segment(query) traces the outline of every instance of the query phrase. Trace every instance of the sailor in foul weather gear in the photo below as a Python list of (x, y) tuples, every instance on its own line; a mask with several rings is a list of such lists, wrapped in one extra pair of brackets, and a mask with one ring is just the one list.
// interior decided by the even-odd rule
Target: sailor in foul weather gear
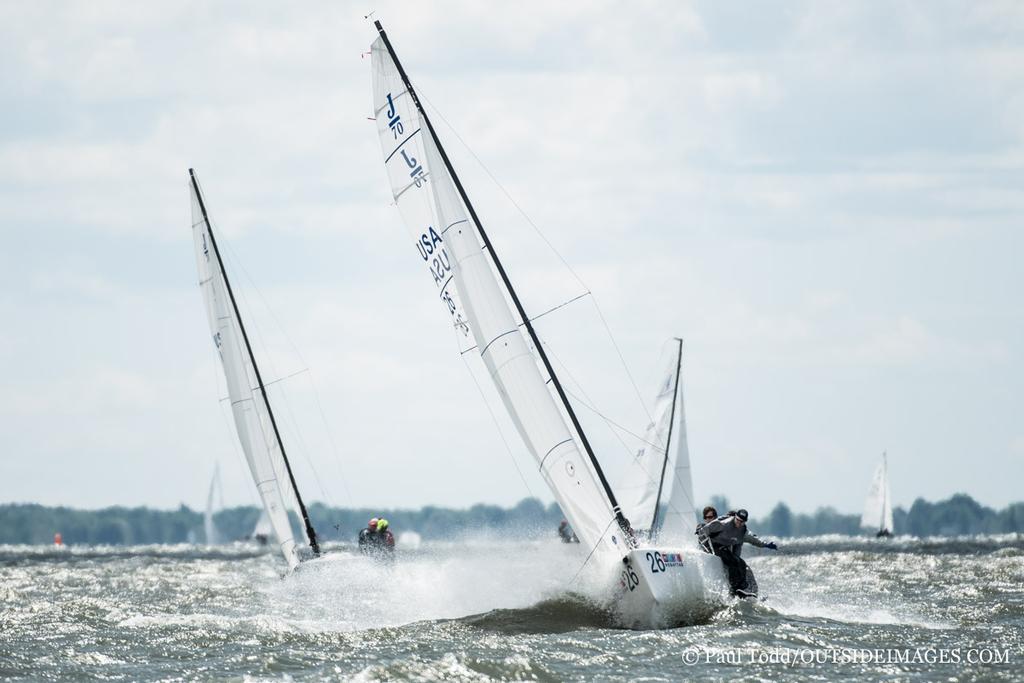
[(395, 545), (395, 539), (390, 527), (389, 521), (385, 519), (378, 519), (377, 532), (379, 536), (379, 548), (388, 552), (393, 552)]
[(382, 517), (376, 518), (370, 520), (368, 526), (360, 531), (358, 542), (358, 546), (361, 553), (379, 559), (392, 559), (395, 546), (395, 540), (388, 521)]
[(364, 554), (372, 551), (378, 543), (378, 519), (375, 517), (370, 519), (367, 527), (361, 530), (358, 537), (358, 548)]
[(778, 546), (773, 542), (766, 542), (749, 532), (746, 525), (748, 514), (746, 510), (742, 509), (723, 516), (699, 528), (697, 533), (709, 540), (714, 554), (720, 558), (727, 569), (732, 593), (744, 594), (747, 586), (747, 564), (741, 559), (742, 545), (746, 543), (775, 550)]

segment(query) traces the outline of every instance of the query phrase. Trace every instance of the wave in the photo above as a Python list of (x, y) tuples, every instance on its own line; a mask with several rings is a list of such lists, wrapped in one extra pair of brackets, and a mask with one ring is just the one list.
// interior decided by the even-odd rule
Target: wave
[(176, 560), (212, 560), (249, 559), (269, 554), (271, 549), (253, 544), (239, 543), (225, 546), (199, 546), (188, 544), (156, 544), (135, 546), (97, 545), (56, 546), (52, 545), (0, 545), (0, 566), (15, 566), (27, 563), (74, 563), (82, 561), (112, 561), (136, 558), (146, 558)]
[(581, 594), (569, 592), (555, 597), (545, 599), (529, 607), (506, 609), (496, 609), (480, 614), (460, 618), (451, 621), (485, 630), (505, 634), (529, 634), (564, 633), (586, 628), (618, 628), (613, 613), (606, 607)]

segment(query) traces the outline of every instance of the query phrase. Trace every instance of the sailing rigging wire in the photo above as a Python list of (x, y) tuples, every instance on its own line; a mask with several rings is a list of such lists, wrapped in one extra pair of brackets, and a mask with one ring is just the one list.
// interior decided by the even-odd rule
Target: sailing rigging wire
[[(575, 399), (582, 405), (605, 421), (609, 426), (613, 426), (644, 442), (643, 438), (612, 420), (590, 404), (594, 403), (566, 365), (553, 350), (550, 344), (541, 337), (541, 342), (545, 345), (550, 355), (561, 368), (565, 374), (583, 396), (583, 401), (567, 387), (566, 392)], [(627, 453), (632, 454), (632, 448), (628, 445), (614, 429), (610, 429)]]
[[(606, 422), (609, 427), (613, 427), (654, 448), (656, 452), (662, 455), (667, 455), (667, 450), (660, 444), (654, 443), (619, 424), (593, 406), (593, 402), (573, 376), (569, 370), (546, 342), (542, 339), (549, 353), (564, 371), (568, 377), (578, 388), (583, 397), (578, 396), (567, 388), (566, 392), (575, 400), (577, 404), (587, 409)], [(647, 478), (649, 484), (655, 482), (657, 478), (648, 473), (633, 457), (632, 449), (628, 446), (615, 429), (609, 429), (631, 456), (631, 466), (640, 468)], [(684, 518), (683, 512), (670, 503), (670, 499), (663, 504), (679, 517)], [(685, 402), (681, 401), (679, 418), (681, 422), (685, 434)], [(674, 490), (680, 483), (674, 466), (671, 472), (671, 481)], [(690, 493), (684, 489), (687, 501), (694, 510), (696, 510), (695, 501), (690, 498)], [(692, 463), (689, 467), (692, 477)], [(680, 385), (682, 380), (680, 374)]]
[(567, 585), (571, 586), (582, 572), (594, 554), (603, 539), (607, 534), (612, 525), (616, 523), (617, 519), (613, 518), (605, 528), (598, 540), (591, 549), (584, 561), (574, 575), (567, 583)]
[(512, 461), (519, 476), (530, 496), (539, 500), (539, 499), (533, 492), (526, 479), (510, 445), (506, 438), (495, 413), (473, 371), (464, 355), (460, 355), (466, 368), (467, 372), (471, 377), (492, 420), (496, 428), (507, 453)]
[[(269, 381), (264, 381), (264, 386), (268, 387), (295, 377), (311, 370), (308, 368), (304, 368), (285, 376)], [(220, 399), (221, 402), (230, 401), (230, 396), (222, 396)], [(258, 391), (259, 386), (250, 386), (250, 391)]]
[[(418, 95), (434, 112), (487, 175), (535, 232), (554, 254), (587, 294), (593, 294), (588, 286), (514, 198), (452, 125), (419, 87), (415, 90)], [(615, 339), (604, 315), (595, 298), (591, 297), (595, 309), (608, 337), (631, 384), (637, 399), (650, 420), (652, 419), (635, 380)]]
[[(530, 322), (534, 322), (544, 316), (571, 304), (578, 300), (588, 296), (592, 296), (592, 293), (588, 291), (549, 309), (536, 316), (530, 317)], [(478, 345), (475, 344), (460, 353), (462, 356), (478, 348)], [(517, 327), (525, 327), (525, 322), (520, 322)]]
[[(291, 347), (292, 351), (303, 365), (308, 366), (294, 342), (288, 334), (284, 326), (274, 312), (269, 302), (228, 243), (227, 250), (234, 270), (241, 273), (261, 302), (280, 332)], [(278, 389), (287, 408), (293, 432), (299, 443), (299, 449), (310, 469), (322, 494), (330, 505), (334, 507), (334, 496), (330, 494), (313, 462), (298, 425), (292, 406), (282, 385)], [(261, 346), (265, 351), (268, 347), (263, 337), (262, 331), (251, 311), (244, 291), (241, 291), (241, 297), (249, 310), (250, 327), (254, 328)], [(332, 449), (332, 454), (340, 474), (341, 468), (335, 444), (325, 419), (325, 424)], [(272, 373), (277, 374), (270, 354), (264, 353), (264, 363), (269, 365)], [(352, 498), (343, 475), (340, 480), (350, 503)], [(317, 395), (314, 391), (320, 414), (323, 419), (323, 411)]]

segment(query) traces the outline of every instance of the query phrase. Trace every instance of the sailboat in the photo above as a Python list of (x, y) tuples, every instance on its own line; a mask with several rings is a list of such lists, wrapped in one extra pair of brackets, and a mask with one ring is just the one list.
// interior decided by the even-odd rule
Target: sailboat
[(290, 508), (296, 512), (303, 525), (303, 534), (313, 556), (321, 554), (317, 537), (298, 489), (273, 412), (272, 407), (223, 262), (194, 169), (189, 169), (192, 212), (192, 226), (201, 288), (214, 343), (219, 353), (228, 389), (236, 431), (278, 546), (291, 572), (302, 559), (287, 515)]
[(890, 537), (894, 531), (893, 514), (887, 468), (887, 453), (883, 452), (882, 460), (876, 468), (866, 501), (861, 522), (861, 527), (875, 531), (875, 537)]
[(720, 560), (701, 551), (694, 540), (676, 545), (642, 543), (627, 519), (522, 303), (498, 255), (380, 21), (376, 22), (378, 37), (371, 46), (374, 113), (393, 197), (405, 222), (416, 237), (416, 246), (434, 281), (437, 293), (458, 336), (471, 338), (517, 430), (582, 545), (589, 551), (588, 560), (604, 571), (620, 622), (627, 627), (652, 628), (671, 626), (706, 614), (713, 598), (727, 590)]
[(247, 538), (255, 541), (258, 545), (263, 546), (267, 545), (274, 532), (265, 508), (261, 511), (253, 530)]
[(221, 543), (221, 539), (214, 521), (214, 506), (217, 494), (219, 493), (219, 507), (223, 509), (223, 490), (220, 479), (219, 470), (219, 466), (215, 465), (214, 474), (210, 484), (204, 515), (204, 529), (205, 541), (207, 545), (213, 545)]
[(642, 443), (618, 488), (624, 511), (638, 534), (664, 541), (680, 542), (692, 538), (698, 517), (694, 500), (682, 391), (682, 339), (676, 338), (677, 350), (665, 371), (656, 396), (652, 419), (645, 431)]

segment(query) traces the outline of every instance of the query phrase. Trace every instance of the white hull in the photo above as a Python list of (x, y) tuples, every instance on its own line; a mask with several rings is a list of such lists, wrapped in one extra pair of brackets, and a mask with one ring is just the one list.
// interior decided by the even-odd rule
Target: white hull
[(668, 548), (661, 546), (647, 546), (631, 551), (624, 560), (619, 573), (615, 609), (619, 623), (624, 627), (636, 629), (656, 629), (696, 623), (708, 617), (726, 601), (729, 591), (721, 560), (696, 548)]

